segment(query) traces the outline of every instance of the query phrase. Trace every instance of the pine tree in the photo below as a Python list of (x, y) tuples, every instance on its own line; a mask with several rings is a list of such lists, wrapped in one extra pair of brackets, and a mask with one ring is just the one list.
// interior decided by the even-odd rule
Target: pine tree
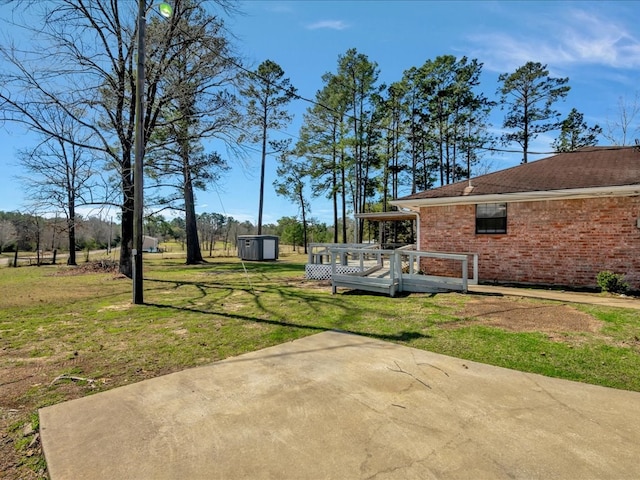
[[(342, 92), (340, 97), (344, 102), (345, 111), (348, 112), (351, 129), (351, 137), (348, 143), (352, 161), (352, 194), (353, 210), (355, 214), (364, 212), (367, 198), (372, 191), (372, 181), (374, 177), (374, 170), (380, 167), (380, 158), (375, 149), (375, 144), (379, 137), (380, 133), (373, 118), (376, 110), (375, 97), (380, 92), (380, 88), (377, 84), (379, 73), (378, 64), (370, 61), (366, 55), (358, 53), (356, 49), (352, 48), (338, 58), (337, 84)], [(364, 222), (358, 222), (356, 244), (362, 240)]]
[[(344, 219), (346, 216), (346, 189), (345, 185), (346, 169), (345, 159), (346, 155), (346, 122), (345, 103), (342, 98), (343, 94), (338, 83), (339, 79), (334, 74), (326, 73), (322, 78), (325, 84), (323, 88), (316, 93), (315, 103), (307, 109), (303, 117), (303, 123), (299, 135), (300, 139), (297, 143), (295, 149), (297, 155), (305, 157), (313, 196), (325, 195), (332, 202), (333, 212), (333, 220), (334, 244), (338, 242), (340, 208)], [(346, 242), (346, 223), (342, 222), (343, 242)]]
[(558, 152), (571, 152), (583, 147), (597, 145), (598, 141), (598, 137), (602, 132), (602, 128), (597, 125), (591, 127), (584, 121), (583, 114), (573, 108), (568, 115), (566, 119), (561, 122), (561, 129), (559, 137), (552, 143), (553, 149)]
[(288, 147), (288, 142), (268, 142), (269, 130), (284, 128), (293, 118), (284, 108), (292, 99), (296, 98), (296, 90), (291, 84), (289, 79), (284, 77), (284, 72), (278, 64), (270, 60), (265, 60), (256, 70), (247, 75), (247, 86), (241, 90), (241, 94), (247, 99), (246, 122), (248, 129), (252, 131), (248, 138), (249, 143), (261, 143), (261, 167), (258, 224), (257, 231), (258, 235), (262, 235), (262, 222), (264, 202), (264, 188), (267, 148), (268, 143), (275, 152), (282, 151)]
[(502, 141), (506, 145), (516, 141), (523, 149), (522, 163), (527, 163), (528, 152), (530, 143), (538, 134), (558, 129), (560, 113), (551, 107), (557, 100), (565, 98), (571, 88), (567, 84), (569, 78), (550, 78), (546, 65), (533, 62), (528, 62), (511, 74), (505, 73), (500, 75), (498, 80), (503, 84), (498, 90), (503, 106), (508, 108), (502, 127), (512, 130), (502, 136)]

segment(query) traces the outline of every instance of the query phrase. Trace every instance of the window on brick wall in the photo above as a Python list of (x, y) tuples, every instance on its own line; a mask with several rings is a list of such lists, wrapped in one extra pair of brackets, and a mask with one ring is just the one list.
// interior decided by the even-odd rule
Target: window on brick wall
[(506, 203), (490, 203), (488, 204), (480, 204), (476, 205), (476, 234), (502, 234), (507, 232), (507, 207)]

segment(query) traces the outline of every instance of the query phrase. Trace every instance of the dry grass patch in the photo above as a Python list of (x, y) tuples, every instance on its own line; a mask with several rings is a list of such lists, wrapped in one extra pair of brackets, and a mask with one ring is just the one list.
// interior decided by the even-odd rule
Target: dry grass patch
[(605, 323), (584, 312), (572, 306), (558, 303), (533, 303), (529, 300), (506, 297), (483, 297), (479, 299), (472, 299), (454, 314), (463, 320), (448, 325), (449, 328), (458, 328), (472, 324), (478, 324), (496, 327), (515, 332), (537, 332), (550, 333), (581, 332), (598, 333)]

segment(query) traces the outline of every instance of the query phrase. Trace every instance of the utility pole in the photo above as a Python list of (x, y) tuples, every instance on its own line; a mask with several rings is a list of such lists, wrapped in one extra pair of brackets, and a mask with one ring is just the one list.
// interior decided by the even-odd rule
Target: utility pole
[[(137, 31), (137, 70), (135, 118), (134, 173), (134, 216), (133, 233), (134, 243), (132, 251), (133, 261), (132, 279), (133, 287), (133, 304), (144, 304), (143, 291), (143, 258), (142, 254), (143, 244), (143, 212), (144, 208), (143, 191), (143, 178), (144, 170), (143, 166), (144, 148), (144, 106), (145, 70), (145, 40), (146, 18), (146, 0), (138, 0)], [(173, 13), (171, 6), (166, 3), (159, 3), (160, 14), (168, 19)]]
[(143, 304), (143, 263), (142, 255), (143, 237), (142, 233), (143, 219), (143, 167), (144, 145), (144, 106), (145, 62), (145, 46), (146, 10), (145, 0), (138, 0), (137, 30), (137, 70), (135, 118), (134, 175), (134, 220), (133, 231), (134, 243), (132, 251), (133, 259), (132, 265), (133, 299), (133, 304)]

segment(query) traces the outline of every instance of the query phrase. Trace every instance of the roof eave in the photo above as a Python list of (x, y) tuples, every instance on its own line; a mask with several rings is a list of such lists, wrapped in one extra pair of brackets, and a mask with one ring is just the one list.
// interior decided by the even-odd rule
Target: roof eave
[(632, 184), (634, 185), (612, 186), (557, 190), (507, 193), (497, 194), (475, 195), (399, 200), (392, 200), (391, 204), (398, 207), (418, 211), (421, 207), (436, 206), (493, 203), (527, 202), (566, 199), (577, 199), (603, 197), (630, 196), (640, 195), (640, 184)]

